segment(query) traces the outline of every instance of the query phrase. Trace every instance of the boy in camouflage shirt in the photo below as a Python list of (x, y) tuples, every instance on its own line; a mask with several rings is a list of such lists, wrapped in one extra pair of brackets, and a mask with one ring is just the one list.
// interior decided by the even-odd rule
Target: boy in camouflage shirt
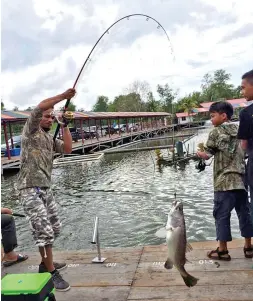
[(42, 260), (39, 269), (39, 273), (48, 272), (52, 273), (52, 278), (55, 288), (60, 291), (65, 291), (69, 290), (70, 286), (62, 277), (58, 271), (66, 267), (66, 263), (61, 263), (53, 262), (53, 257), (52, 248), (54, 240), (59, 234), (61, 225), (58, 215), (57, 208), (51, 189), (51, 176), (53, 165), (54, 152), (63, 153), (72, 153), (72, 137), (65, 121), (63, 128), (63, 141), (56, 139), (55, 141), (50, 133), (50, 129), (54, 120), (53, 109), (56, 104), (66, 99), (71, 99), (75, 94), (75, 89), (70, 89), (65, 92), (56, 96), (43, 100), (31, 113), (25, 124), (22, 135), (21, 146), (21, 160), (20, 172), (18, 178), (18, 187), (20, 191), (20, 196), (24, 211), (32, 229), (32, 233), (35, 243), (39, 250)]
[(219, 243), (218, 249), (208, 252), (207, 256), (212, 259), (217, 260), (231, 260), (227, 247), (227, 242), (232, 240), (230, 222), (231, 211), (235, 209), (238, 216), (241, 234), (245, 239), (244, 254), (246, 258), (253, 258), (253, 249), (251, 245), (251, 238), (253, 235), (253, 226), (250, 214), (248, 196), (244, 181), (245, 171), (244, 153), (237, 138), (238, 126), (230, 122), (233, 113), (233, 109), (232, 105), (226, 102), (216, 102), (211, 105), (209, 110), (214, 128), (210, 133), (205, 146), (205, 152), (197, 152), (198, 156), (206, 160), (214, 156), (214, 167), (213, 171), (214, 191), (214, 204), (213, 215), (215, 219), (217, 240)]

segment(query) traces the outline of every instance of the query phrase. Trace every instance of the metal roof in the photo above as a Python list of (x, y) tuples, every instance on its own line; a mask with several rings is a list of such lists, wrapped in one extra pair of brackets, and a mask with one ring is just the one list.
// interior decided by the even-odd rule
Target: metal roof
[[(226, 100), (224, 101), (231, 103), (234, 108), (239, 107), (245, 107), (253, 103), (253, 101), (248, 101), (244, 98), (239, 98), (241, 99), (236, 99)], [(208, 109), (210, 107), (213, 102), (208, 102), (204, 103), (200, 103), (201, 106)]]
[(196, 115), (198, 113), (194, 113), (188, 114), (188, 112), (182, 112), (180, 113), (176, 113), (176, 117), (179, 118), (185, 117), (192, 116)]
[(209, 111), (208, 108), (194, 108), (193, 107), (192, 112), (197, 113), (208, 112)]
[[(77, 119), (109, 119), (126, 118), (147, 117), (166, 117), (171, 116), (171, 114), (164, 112), (81, 112), (77, 111), (79, 112), (74, 112), (74, 118)], [(12, 122), (26, 120), (31, 113), (31, 111), (11, 111), (3, 110), (5, 111), (1, 111), (1, 122), (5, 121)], [(60, 110), (56, 113), (61, 114)]]

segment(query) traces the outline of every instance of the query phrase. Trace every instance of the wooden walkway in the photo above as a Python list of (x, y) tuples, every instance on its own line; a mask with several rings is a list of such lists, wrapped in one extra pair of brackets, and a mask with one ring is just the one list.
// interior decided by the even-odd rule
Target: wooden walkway
[[(243, 251), (243, 240), (234, 240), (229, 245), (229, 249), (232, 260), (228, 262), (219, 261), (219, 268), (215, 263), (211, 264), (206, 256), (206, 252), (216, 247), (216, 242), (211, 241), (192, 243), (193, 251), (187, 254), (187, 259), (192, 262), (185, 265), (187, 272), (200, 279), (198, 283), (195, 287), (187, 288), (177, 270), (173, 269), (168, 271), (163, 266), (166, 259), (166, 245), (140, 247), (134, 248), (117, 248), (102, 250), (102, 256), (108, 258), (103, 264), (91, 263), (92, 259), (97, 256), (95, 251), (81, 251), (55, 252), (55, 260), (64, 261), (68, 264), (68, 268), (62, 271), (62, 275), (71, 285), (70, 291), (66, 292), (56, 292), (56, 297), (57, 301), (69, 300), (74, 301), (133, 301), (133, 300), (144, 301), (152, 300), (161, 301), (246, 301), (253, 300), (253, 260), (244, 258)], [(33, 253), (26, 262), (3, 270), (7, 273), (18, 273), (37, 272), (37, 266), (40, 261), (38, 255)]]
[[(166, 128), (164, 127), (153, 129), (147, 129), (139, 132), (135, 132), (131, 134), (128, 133), (116, 134), (109, 136), (104, 137), (84, 140), (83, 144), (81, 139), (77, 142), (73, 142), (72, 150), (75, 152), (82, 149), (92, 149), (96, 151), (102, 150), (109, 149), (118, 145), (125, 145), (124, 139), (128, 139), (130, 141), (135, 138), (139, 138), (138, 142), (139, 141), (145, 139), (153, 139), (148, 137), (144, 137), (149, 133), (158, 132), (161, 134), (165, 131), (171, 131), (171, 126), (167, 126)], [(9, 161), (8, 157), (1, 157), (1, 174), (4, 170), (13, 169), (13, 168), (18, 169), (20, 168), (20, 156), (12, 156)], [(187, 131), (181, 132), (177, 132), (174, 134), (174, 138), (182, 138), (180, 139), (188, 138), (195, 134), (198, 131), (193, 128)], [(173, 137), (171, 134), (166, 137), (168, 139)], [(160, 138), (160, 136), (156, 136), (156, 140)]]

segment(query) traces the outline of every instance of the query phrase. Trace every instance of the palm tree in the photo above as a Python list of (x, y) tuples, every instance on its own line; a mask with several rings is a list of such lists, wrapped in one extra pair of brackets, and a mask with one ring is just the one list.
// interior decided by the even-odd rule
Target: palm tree
[(191, 114), (193, 109), (197, 106), (197, 102), (193, 98), (189, 96), (190, 97), (186, 97), (181, 100), (181, 107), (180, 105), (181, 109), (183, 109), (186, 113), (187, 111), (190, 120), (192, 123), (192, 116), (189, 114)]

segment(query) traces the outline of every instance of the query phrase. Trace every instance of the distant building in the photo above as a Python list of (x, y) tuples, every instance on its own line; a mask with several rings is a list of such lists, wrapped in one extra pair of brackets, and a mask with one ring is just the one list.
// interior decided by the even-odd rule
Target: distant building
[[(234, 108), (242, 108), (247, 106), (252, 103), (253, 103), (253, 101), (248, 101), (244, 98), (239, 98), (241, 99), (237, 99), (225, 100), (225, 101), (230, 103), (233, 107)], [(206, 102), (204, 103), (200, 103), (200, 106), (204, 108), (209, 109), (211, 105), (214, 102)]]
[[(198, 108), (194, 108), (193, 107), (192, 112), (189, 116), (189, 114), (185, 112), (181, 113), (176, 113), (176, 116), (178, 120), (178, 124), (182, 124), (180, 125), (187, 124), (193, 122), (193, 116), (198, 115), (204, 117), (204, 118), (208, 116), (208, 112), (210, 107), (213, 102), (207, 102), (199, 104), (202, 107)], [(242, 98), (238, 99), (224, 100), (224, 101), (228, 102), (233, 106), (235, 113), (236, 116), (240, 110), (249, 105), (253, 103), (253, 101), (246, 101), (246, 99)]]
[(193, 116), (197, 114), (198, 113), (193, 113), (189, 115), (188, 113), (184, 112), (182, 113), (176, 113), (176, 116), (178, 120), (178, 124), (183, 125), (183, 124), (187, 124), (193, 121)]

